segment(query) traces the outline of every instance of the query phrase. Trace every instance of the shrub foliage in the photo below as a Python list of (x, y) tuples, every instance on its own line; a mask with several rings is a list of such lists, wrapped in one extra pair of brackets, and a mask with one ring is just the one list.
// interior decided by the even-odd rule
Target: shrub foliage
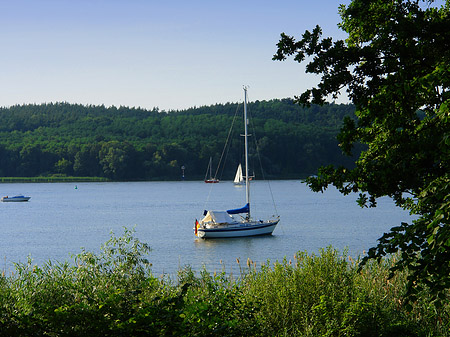
[(0, 336), (55, 336), (270, 336), (449, 336), (450, 309), (448, 305), (434, 307), (427, 292), (423, 289), (420, 299), (412, 305), (412, 309), (403, 305), (402, 298), (407, 280), (406, 273), (397, 274), (395, 278), (389, 279), (389, 268), (395, 263), (394, 258), (385, 259), (379, 264), (372, 262), (359, 271), (357, 262), (330, 247), (321, 251), (319, 255), (298, 252), (292, 261), (285, 260), (273, 263), (269, 261), (258, 267), (249, 260), (237, 278), (224, 272), (211, 274), (204, 270), (196, 273), (188, 265), (179, 271), (177, 282), (152, 275), (148, 255), (151, 249), (133, 236), (133, 231), (126, 230), (122, 237), (116, 237), (113, 233), (98, 254), (83, 251), (75, 257), (73, 263), (46, 263), (43, 267), (33, 266), (32, 261), (17, 265), (14, 273), (0, 277)]

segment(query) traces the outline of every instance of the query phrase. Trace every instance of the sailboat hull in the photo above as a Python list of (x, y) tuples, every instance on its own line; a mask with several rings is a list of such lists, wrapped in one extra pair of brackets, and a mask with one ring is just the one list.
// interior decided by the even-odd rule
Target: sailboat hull
[(271, 235), (279, 221), (278, 219), (273, 221), (257, 222), (247, 222), (235, 224), (230, 224), (213, 226), (199, 227), (197, 230), (197, 236), (204, 239), (211, 238), (224, 238), (241, 237), (256, 236), (267, 235)]
[(207, 179), (203, 181), (206, 183), (219, 183), (219, 179), (211, 178), (213, 179)]

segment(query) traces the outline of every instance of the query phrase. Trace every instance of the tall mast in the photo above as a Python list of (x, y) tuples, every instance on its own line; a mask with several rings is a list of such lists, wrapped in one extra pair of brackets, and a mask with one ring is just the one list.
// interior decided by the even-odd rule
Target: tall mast
[(212, 157), (210, 157), (209, 168), (209, 178), (212, 179)]
[[(245, 150), (245, 171), (246, 193), (246, 203), (249, 204), (250, 202), (250, 193), (249, 178), (248, 157), (248, 133), (247, 126), (248, 122), (247, 117), (247, 87), (244, 86), (244, 128)], [(250, 211), (249, 209), (248, 216), (249, 218), (250, 216)]]

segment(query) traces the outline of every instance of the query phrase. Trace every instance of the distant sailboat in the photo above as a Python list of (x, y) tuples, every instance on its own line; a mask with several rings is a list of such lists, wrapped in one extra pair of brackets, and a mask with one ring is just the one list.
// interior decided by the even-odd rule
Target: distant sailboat
[(237, 185), (243, 185), (245, 181), (242, 173), (242, 166), (240, 163), (238, 166), (234, 180), (234, 184)]
[[(245, 177), (244, 175), (245, 185), (246, 205), (241, 208), (222, 211), (205, 210), (203, 214), (204, 218), (199, 221), (196, 219), (194, 229), (195, 235), (201, 238), (218, 238), (241, 237), (264, 235), (271, 235), (280, 220), (279, 216), (275, 216), (271, 219), (261, 220), (252, 219), (250, 213), (250, 181), (248, 171), (248, 157), (247, 104), (247, 88), (244, 86), (244, 111), (245, 167)], [(241, 166), (239, 164), (238, 171)]]
[[(204, 183), (218, 183), (219, 181), (220, 180), (212, 176), (212, 157), (210, 157), (209, 165), (208, 166), (204, 181), (206, 182)], [(208, 176), (209, 174), (209, 178)]]

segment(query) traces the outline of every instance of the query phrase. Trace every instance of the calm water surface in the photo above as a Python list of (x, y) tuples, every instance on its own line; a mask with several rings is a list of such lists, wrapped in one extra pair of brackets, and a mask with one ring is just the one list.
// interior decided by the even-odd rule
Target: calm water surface
[[(193, 224), (196, 218), (200, 219), (205, 208), (220, 210), (244, 206), (244, 188), (234, 186), (232, 182), (222, 182), (218, 184), (206, 184), (202, 182), (132, 182), (110, 183), (54, 183), (0, 184), (0, 194), (12, 196), (21, 193), (32, 197), (27, 203), (0, 203), (0, 256), (2, 263), (1, 270), (12, 270), (13, 262), (26, 262), (29, 255), (37, 265), (50, 261), (72, 261), (71, 254), (78, 254), (83, 246), (88, 251), (98, 251), (102, 243), (108, 240), (112, 231), (118, 236), (122, 235), (124, 227), (136, 229), (135, 236), (152, 247), (149, 258), (153, 265), (152, 270), (155, 275), (167, 274), (175, 276), (178, 269), (188, 264), (198, 271), (205, 265), (208, 271), (221, 271), (223, 267), (228, 272), (239, 272), (236, 257), (245, 263), (248, 257), (259, 264), (269, 260), (273, 262), (285, 258), (291, 259), (298, 250), (316, 254), (321, 248), (331, 245), (341, 251), (347, 248), (350, 254), (356, 257), (377, 243), (377, 239), (385, 232), (402, 221), (411, 221), (409, 214), (395, 207), (390, 199), (381, 198), (376, 209), (362, 209), (355, 203), (356, 195), (344, 196), (332, 188), (323, 193), (314, 193), (298, 180), (265, 182), (257, 181), (252, 185), (252, 215), (263, 217), (278, 213), (282, 219), (272, 236), (247, 238), (206, 240), (196, 238), (193, 233)], [(270, 195), (275, 199), (275, 209)]]

